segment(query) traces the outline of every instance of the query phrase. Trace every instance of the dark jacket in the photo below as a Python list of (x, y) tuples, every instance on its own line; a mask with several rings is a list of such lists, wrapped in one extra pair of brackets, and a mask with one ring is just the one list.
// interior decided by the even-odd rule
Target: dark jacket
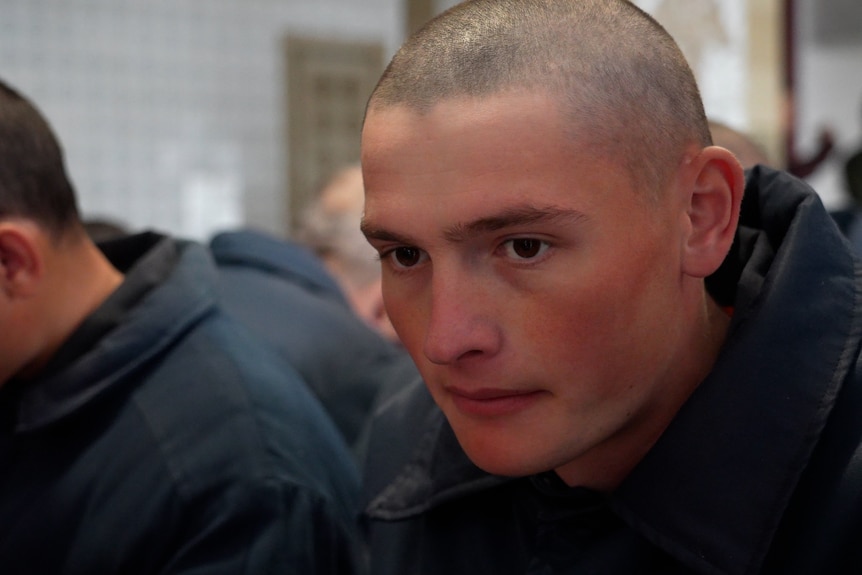
[(118, 290), (76, 331), (38, 379), (10, 382), (0, 394), (0, 570), (4, 575), (61, 574), (69, 575), (170, 573), (223, 574), (254, 573), (357, 573), (360, 559), (354, 530), (358, 476), (346, 446), (316, 400), (291, 368), (281, 362), (215, 306), (215, 269), (205, 248), (147, 233), (105, 245), (104, 250), (127, 277)]
[(716, 364), (653, 448), (613, 494), (567, 487), (552, 473), (515, 479), (490, 476), (471, 465), (422, 385), (417, 385), (392, 399), (375, 423), (369, 450), (364, 503), (375, 575), (572, 573), (631, 574), (649, 573), (756, 574), (862, 573), (862, 370), (859, 362), (862, 333), (862, 288), (859, 264), (815, 194), (807, 186), (785, 174), (758, 167), (748, 174), (740, 226), (733, 248), (719, 271), (708, 279), (708, 289), (721, 304), (734, 306), (731, 331)]
[(250, 230), (219, 233), (209, 243), (219, 269), (219, 292), (224, 308), (274, 349), (284, 359), (296, 368), (328, 411), (346, 440), (360, 457), (368, 418), (377, 404), (419, 375), (405, 350), (382, 337), (364, 323), (350, 308), (342, 293), (318, 258), (297, 244)]

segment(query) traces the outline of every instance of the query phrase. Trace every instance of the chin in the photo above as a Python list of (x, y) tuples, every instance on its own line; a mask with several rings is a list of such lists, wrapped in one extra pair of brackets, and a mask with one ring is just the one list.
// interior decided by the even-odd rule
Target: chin
[(483, 438), (467, 437), (461, 438), (456, 432), (459, 442), (470, 460), (479, 468), (490, 474), (509, 477), (521, 477), (531, 475), (552, 469), (552, 465), (543, 465), (538, 459), (535, 449), (530, 449), (522, 445), (516, 447), (502, 441), (494, 441), (493, 436), (489, 441)]
[(524, 477), (550, 470), (552, 466), (547, 467), (532, 462), (528, 462), (518, 458), (494, 457), (488, 457), (486, 453), (474, 458), (468, 451), (468, 456), (475, 465), (489, 474), (507, 477)]

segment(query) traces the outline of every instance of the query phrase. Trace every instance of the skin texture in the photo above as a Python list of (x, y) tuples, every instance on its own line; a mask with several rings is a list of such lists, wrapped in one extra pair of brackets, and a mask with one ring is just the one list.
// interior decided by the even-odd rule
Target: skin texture
[(34, 222), (21, 218), (0, 218), (0, 324), (3, 328), (0, 332), (0, 387), (13, 377), (28, 378), (37, 374), (62, 344), (89, 314), (97, 308), (122, 282), (123, 276), (107, 260), (79, 226), (73, 227), (58, 238)]
[(547, 94), (516, 91), (478, 98), (444, 98), (424, 114), (403, 105), (375, 107), (372, 99), (361, 140), (366, 199), (363, 231), (381, 256), (384, 300), (393, 325), (469, 457), (487, 472), (519, 476), (554, 469), (569, 484), (612, 490), (649, 449), (713, 363), (730, 321), (706, 294), (702, 279), (717, 268), (731, 244), (742, 193), (742, 171), (731, 153), (719, 148), (691, 146), (672, 170), (658, 202), (634, 186), (620, 158), (598, 156), (591, 150), (589, 137), (566, 125), (554, 99)]

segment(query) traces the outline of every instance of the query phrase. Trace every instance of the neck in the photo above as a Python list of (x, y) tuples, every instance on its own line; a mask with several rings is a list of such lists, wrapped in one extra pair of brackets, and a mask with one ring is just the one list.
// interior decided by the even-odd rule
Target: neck
[(557, 470), (558, 475), (570, 486), (580, 485), (604, 492), (610, 492), (616, 489), (656, 443), (687, 400), (711, 370), (724, 343), (730, 323), (730, 317), (704, 292), (695, 321), (688, 330), (680, 331), (678, 351), (670, 360), (667, 371), (655, 381), (651, 400), (642, 405), (640, 410), (634, 414), (625, 426), (603, 444), (584, 454), (577, 463)]
[(20, 375), (27, 377), (37, 374), (59, 348), (71, 335), (117, 288), (123, 282), (123, 276), (88, 238), (74, 238), (63, 242), (46, 257), (46, 269), (50, 270), (41, 298), (42, 306), (40, 321), (47, 327), (40, 352), (32, 362), (26, 366)]

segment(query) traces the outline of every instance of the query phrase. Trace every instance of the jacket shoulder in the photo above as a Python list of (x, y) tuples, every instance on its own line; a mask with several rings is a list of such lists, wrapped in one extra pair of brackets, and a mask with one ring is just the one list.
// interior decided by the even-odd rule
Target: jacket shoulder
[[(862, 566), (862, 549), (859, 545), (859, 535), (862, 531), (862, 358), (857, 351), (855, 364), (839, 393), (816, 448), (809, 461), (785, 513), (769, 554), (772, 560), (784, 563), (780, 568), (792, 572), (844, 572), (848, 565)], [(834, 570), (823, 569), (830, 564)]]
[(362, 503), (366, 503), (377, 495), (397, 476), (399, 472), (409, 461), (423, 436), (437, 428), (443, 423), (445, 417), (434, 402), (421, 378), (415, 378), (412, 382), (396, 393), (380, 406), (373, 416), (366, 449), (363, 478)]

